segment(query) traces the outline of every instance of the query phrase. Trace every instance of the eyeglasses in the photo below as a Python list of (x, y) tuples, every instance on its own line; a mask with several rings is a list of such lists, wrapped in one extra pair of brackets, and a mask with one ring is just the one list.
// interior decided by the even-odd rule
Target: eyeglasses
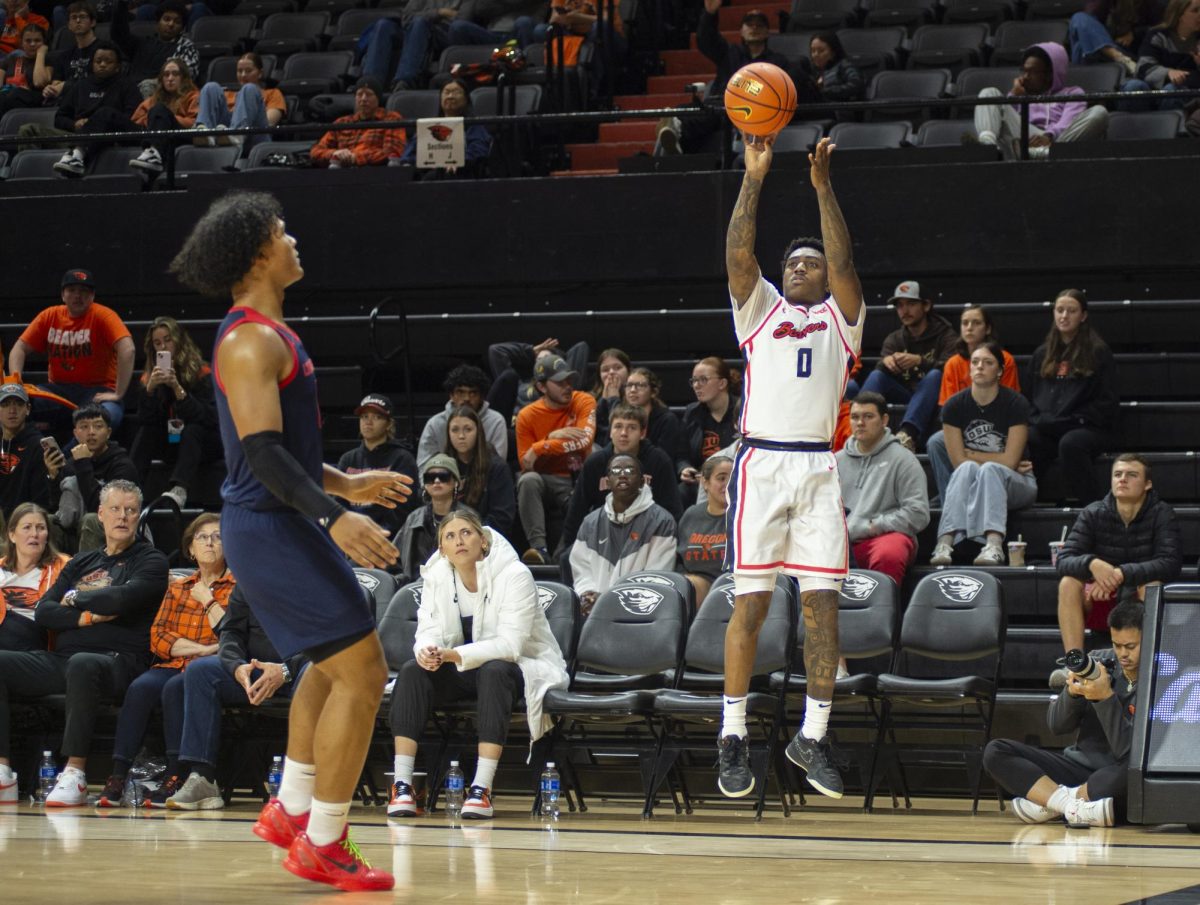
[(221, 533), (206, 533), (204, 534), (196, 534), (193, 539), (195, 543), (205, 545), (210, 544), (214, 546), (222, 544)]
[(450, 483), (454, 480), (452, 474), (448, 472), (429, 472), (424, 477), (425, 484), (436, 483)]
[(630, 476), (634, 474), (636, 469), (632, 466), (617, 466), (609, 469), (608, 473), (613, 476)]
[(694, 387), (706, 385), (712, 378), (705, 376), (695, 377), (689, 379), (689, 384)]
[(641, 390), (648, 389), (650, 385), (648, 382), (634, 381), (628, 381), (625, 386), (629, 389), (636, 389)]

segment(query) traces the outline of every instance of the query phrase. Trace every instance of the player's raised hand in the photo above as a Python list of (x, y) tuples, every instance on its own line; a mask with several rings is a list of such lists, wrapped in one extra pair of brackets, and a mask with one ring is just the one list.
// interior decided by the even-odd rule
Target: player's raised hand
[(353, 512), (344, 512), (329, 528), (330, 535), (339, 548), (360, 566), (370, 568), (385, 568), (397, 562), (399, 558), (399, 551), (390, 541), (385, 530), (367, 516)]
[(744, 157), (746, 174), (761, 181), (769, 170), (772, 159), (775, 136), (755, 136), (743, 133), (745, 148)]
[(367, 505), (378, 505), (393, 509), (411, 495), (412, 479), (408, 476), (400, 473), (376, 470), (346, 476), (345, 491), (339, 495), (352, 502)]
[(836, 147), (829, 137), (821, 139), (814, 150), (809, 156), (811, 181), (815, 189), (830, 187), (830, 162), (831, 154)]

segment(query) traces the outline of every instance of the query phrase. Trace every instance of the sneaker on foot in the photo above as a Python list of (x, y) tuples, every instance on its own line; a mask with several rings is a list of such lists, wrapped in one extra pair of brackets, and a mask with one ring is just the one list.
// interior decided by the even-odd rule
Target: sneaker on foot
[[(197, 147), (215, 147), (216, 143), (215, 139), (211, 137), (197, 137), (193, 139), (193, 145)], [(190, 130), (201, 131), (206, 131), (211, 130), (209, 126), (199, 123), (195, 123)]]
[(659, 156), (678, 155), (682, 153), (679, 142), (680, 121), (674, 117), (666, 117), (658, 121), (656, 129), (656, 148)]
[(494, 813), (490, 797), (490, 790), (482, 786), (472, 785), (468, 791), (461, 810), (461, 817), (465, 819), (491, 819)]
[(7, 766), (0, 766), (0, 805), (14, 805), (18, 803), (19, 796), (18, 785), (18, 775)]
[(181, 485), (175, 485), (168, 490), (163, 492), (161, 496), (174, 500), (180, 509), (184, 508), (187, 500), (187, 489)]
[(916, 438), (903, 429), (896, 431), (895, 437), (901, 446), (913, 453), (917, 453), (917, 443)]
[(172, 775), (156, 789), (144, 796), (143, 803), (144, 807), (154, 809), (163, 809), (168, 807), (167, 801), (181, 786), (183, 781), (178, 775)]
[(347, 826), (340, 840), (320, 847), (314, 845), (305, 833), (298, 835), (289, 848), (288, 854), (283, 863), (285, 869), (304, 879), (328, 884), (344, 891), (379, 891), (393, 889), (394, 879), (390, 873), (371, 867), (349, 836)]
[(96, 804), (97, 807), (110, 808), (116, 808), (121, 807), (125, 789), (125, 778), (116, 776), (109, 776)]
[(223, 809), (225, 804), (221, 791), (217, 784), (193, 771), (179, 790), (165, 801), (167, 809), (193, 810)]
[(81, 153), (73, 149), (65, 152), (61, 158), (53, 165), (53, 169), (59, 174), (68, 178), (78, 178), (85, 175), (85, 164)]
[(719, 767), (718, 786), (723, 795), (730, 798), (742, 798), (752, 793), (755, 787), (755, 779), (750, 764), (748, 739), (732, 734), (720, 739), (718, 743), (718, 755)]
[(292, 842), (306, 830), (309, 817), (308, 812), (298, 816), (288, 814), (278, 799), (271, 799), (262, 809), (252, 829), (255, 834), (274, 845), (287, 849), (291, 846)]
[(1114, 825), (1113, 798), (1106, 798), (1089, 802), (1079, 798), (1074, 798), (1069, 801), (1063, 816), (1069, 827), (1075, 828), (1098, 827), (1110, 827)]
[(952, 564), (953, 558), (953, 549), (950, 545), (943, 543), (938, 543), (934, 549), (930, 561), (930, 565), (941, 566), (947, 566)]
[(1003, 549), (995, 545), (989, 544), (984, 546), (973, 562), (975, 566), (1001, 566), (1005, 564), (1005, 555)]
[(833, 754), (828, 737), (815, 742), (798, 732), (786, 748), (786, 756), (794, 764), (806, 772), (808, 782), (822, 794), (839, 800), (843, 795), (843, 783), (842, 778), (834, 762)]
[(549, 555), (546, 547), (529, 547), (522, 556), (522, 562), (526, 564), (537, 564), (542, 565), (549, 562)]
[(1047, 822), (1061, 816), (1057, 811), (1037, 804), (1023, 797), (1018, 797), (1011, 800), (1012, 810), (1019, 820), (1028, 824), (1039, 824)]
[(161, 154), (158, 148), (152, 146), (144, 149), (138, 157), (128, 162), (131, 168), (150, 175), (156, 175), (161, 174), (164, 168)]
[(83, 806), (87, 804), (87, 783), (85, 774), (76, 768), (68, 767), (59, 774), (54, 788), (49, 794), (45, 802), (46, 807), (72, 807)]
[(392, 818), (399, 818), (417, 816), (420, 812), (416, 802), (413, 787), (409, 783), (397, 780), (392, 786), (392, 795), (387, 807), (387, 817)]

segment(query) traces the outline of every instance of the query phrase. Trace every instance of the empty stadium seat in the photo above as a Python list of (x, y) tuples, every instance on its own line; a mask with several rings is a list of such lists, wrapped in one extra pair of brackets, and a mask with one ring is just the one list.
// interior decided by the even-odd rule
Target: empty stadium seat
[(252, 15), (260, 23), (272, 14), (283, 12), (292, 12), (296, 10), (296, 4), (291, 0), (243, 0), (231, 11), (236, 15)]
[(1135, 113), (1125, 112), (1116, 112), (1109, 115), (1107, 136), (1110, 141), (1172, 139), (1178, 136), (1184, 129), (1184, 118), (1181, 110), (1161, 110)]
[(860, 7), (860, 0), (794, 0), (789, 15), (788, 31), (813, 30), (835, 30), (839, 28), (853, 26), (857, 20)]
[[(999, 67), (976, 67), (962, 70), (958, 75), (955, 82), (955, 94), (959, 97), (977, 97), (984, 88), (994, 88), (1007, 95), (1020, 72), (1019, 68)], [(974, 108), (965, 106), (954, 108), (952, 114), (955, 118), (973, 119)]]
[(921, 147), (956, 147), (962, 145), (964, 134), (972, 136), (976, 135), (973, 123), (969, 120), (945, 120), (931, 119), (920, 125), (912, 144)]
[(1066, 85), (1082, 88), (1086, 93), (1116, 91), (1126, 76), (1125, 70), (1120, 64), (1113, 62), (1069, 65), (1065, 80)]
[(128, 163), (139, 156), (143, 150), (141, 146), (109, 146), (101, 149), (97, 152), (88, 172), (88, 178), (99, 176), (131, 176), (132, 172)]
[(866, 13), (864, 24), (868, 27), (901, 26), (910, 32), (923, 25), (933, 22), (936, 15), (937, 0), (865, 0)]
[[(866, 100), (908, 100), (941, 98), (945, 93), (950, 83), (950, 73), (943, 69), (930, 69), (926, 70), (884, 71), (876, 74), (869, 83), (866, 96)], [(919, 119), (929, 118), (930, 108), (918, 106), (899, 106), (889, 109), (868, 111), (864, 117), (868, 120)]]
[(819, 123), (801, 123), (784, 128), (777, 136), (773, 147), (775, 152), (799, 151), (804, 152), (810, 151), (821, 138), (824, 130)]
[[(525, 115), (537, 112), (541, 102), (542, 90), (539, 85), (517, 85), (510, 89), (501, 89), (495, 86), (482, 86), (471, 92), (470, 99), (473, 113), (478, 116), (501, 115)], [(516, 106), (513, 110), (505, 109), (511, 102)], [(508, 90), (515, 92), (510, 101)]]
[[(352, 51), (356, 49), (359, 37), (367, 28), (380, 18), (399, 18), (398, 14), (395, 10), (381, 9), (348, 9), (338, 17), (333, 35), (328, 45), (328, 50), (345, 50)], [(306, 10), (313, 9), (311, 2)]]
[(215, 16), (201, 17), (193, 26), (190, 32), (191, 39), (201, 57), (206, 58), (239, 53), (247, 48), (253, 30), (257, 21), (255, 15), (241, 15)]
[(13, 159), (9, 169), (8, 181), (57, 178), (52, 165), (62, 157), (62, 149), (32, 149), (18, 152)]
[(377, 624), (385, 613), (387, 608), (398, 589), (397, 577), (383, 570), (361, 567), (355, 567), (354, 572), (359, 585), (364, 589), (370, 601), (372, 614)]
[(460, 63), (467, 65), (475, 63), (484, 63), (490, 61), (495, 47), (488, 45), (456, 45), (448, 47), (441, 53), (436, 70), (439, 73), (449, 73), (455, 64)]
[(308, 151), (313, 145), (314, 141), (272, 141), (256, 143), (248, 153), (246, 161), (246, 169), (252, 169), (265, 167), (264, 159), (273, 154), (285, 154)]
[(234, 166), (242, 150), (240, 146), (214, 147), (196, 147), (189, 145), (184, 145), (177, 148), (175, 154), (175, 169), (178, 174), (195, 173), (216, 173), (226, 171)]
[(985, 43), (988, 37), (988, 26), (982, 23), (965, 23), (953, 25), (928, 25), (918, 28), (912, 39), (907, 65), (911, 69), (944, 68), (956, 73), (965, 68), (980, 65)]
[(911, 128), (909, 122), (899, 122), (838, 123), (830, 131), (829, 136), (839, 150), (898, 148), (910, 142)]
[(286, 95), (310, 97), (316, 94), (337, 92), (348, 74), (354, 55), (347, 51), (332, 51), (323, 53), (303, 52), (290, 55), (285, 63), (278, 87)]
[(1083, 10), (1086, 0), (1028, 0), (1026, 8), (1026, 18), (1030, 20), (1047, 19), (1068, 19), (1074, 14)]
[(399, 112), (405, 119), (431, 118), (439, 115), (440, 105), (440, 91), (429, 89), (427, 90), (403, 90), (393, 92), (388, 98), (386, 106), (389, 111)]
[(1068, 22), (1064, 19), (1053, 19), (1036, 21), (1011, 21), (1002, 23), (996, 30), (993, 39), (993, 47), (990, 62), (991, 66), (1018, 66), (1022, 63), (1024, 51), (1029, 47), (1038, 43), (1051, 43), (1066, 44), (1068, 32)]
[(772, 50), (781, 54), (792, 61), (806, 60), (810, 58), (810, 52), (811, 40), (815, 32), (811, 31), (802, 31), (770, 36), (769, 45)]
[(20, 108), (7, 111), (0, 120), (0, 136), (11, 136), (16, 134), (20, 127), (26, 123), (35, 123), (47, 126), (53, 126), (56, 110), (53, 106), (45, 108)]
[(1014, 6), (1011, 0), (943, 0), (943, 22), (947, 24), (974, 22), (983, 22), (995, 27), (1012, 18), (1014, 14)]
[(269, 53), (281, 57), (300, 52), (320, 50), (324, 34), (329, 25), (329, 14), (325, 12), (282, 12), (269, 15), (263, 23), (261, 34), (255, 46), (256, 51), (260, 53)]
[(906, 36), (905, 29), (900, 27), (845, 29), (839, 31), (837, 35), (849, 60), (860, 72), (865, 80), (869, 80), (879, 71), (899, 68)]

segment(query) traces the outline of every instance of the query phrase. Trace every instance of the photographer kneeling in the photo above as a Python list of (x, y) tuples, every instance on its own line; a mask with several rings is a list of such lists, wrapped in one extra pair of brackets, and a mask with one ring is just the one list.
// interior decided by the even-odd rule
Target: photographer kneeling
[(1050, 705), (1047, 718), (1049, 729), (1058, 735), (1078, 730), (1077, 742), (1059, 754), (1006, 739), (991, 740), (984, 751), (984, 767), (998, 784), (1017, 797), (1012, 800), (1013, 813), (1025, 823), (1043, 823), (1063, 816), (1071, 827), (1110, 826), (1124, 819), (1127, 791), (1127, 773), (1133, 722), (1133, 703), (1140, 659), (1144, 607), (1139, 601), (1127, 601), (1114, 608), (1107, 618), (1114, 647), (1087, 659), (1071, 660), (1066, 688)]

